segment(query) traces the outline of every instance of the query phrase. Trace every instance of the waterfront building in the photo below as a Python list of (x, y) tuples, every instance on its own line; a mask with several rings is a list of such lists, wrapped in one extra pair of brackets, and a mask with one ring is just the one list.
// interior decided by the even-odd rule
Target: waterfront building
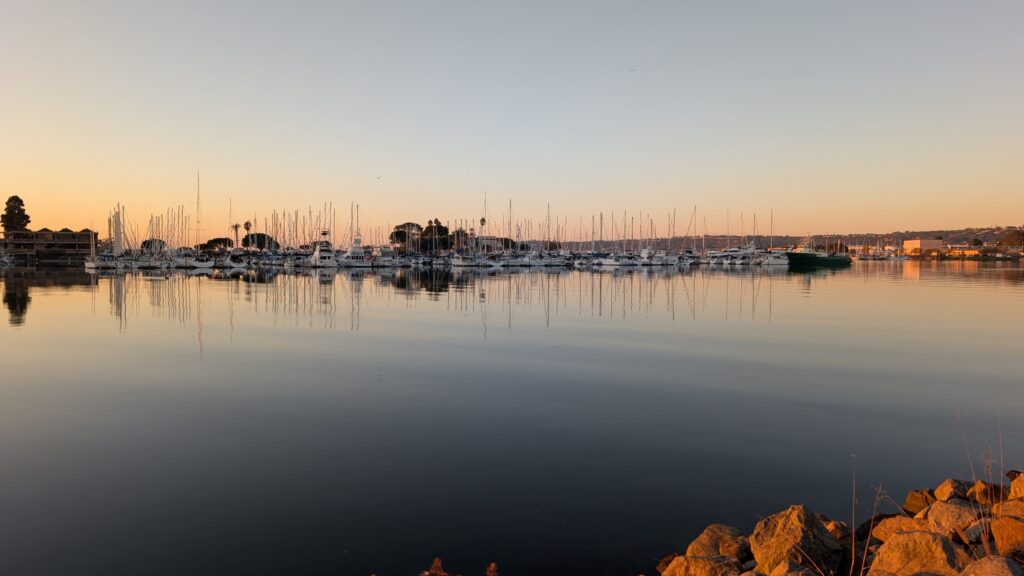
[(56, 231), (44, 228), (36, 231), (5, 231), (0, 245), (4, 253), (23, 263), (54, 264), (81, 264), (89, 254), (97, 233), (87, 229), (76, 232), (66, 228)]
[(909, 256), (915, 255), (936, 254), (941, 253), (944, 248), (942, 239), (909, 239), (903, 241), (903, 253)]

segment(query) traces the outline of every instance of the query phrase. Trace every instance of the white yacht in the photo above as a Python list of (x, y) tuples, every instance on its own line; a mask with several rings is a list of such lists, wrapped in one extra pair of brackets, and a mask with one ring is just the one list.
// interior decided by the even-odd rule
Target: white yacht
[(372, 260), (371, 256), (367, 254), (362, 245), (362, 241), (360, 233), (358, 231), (354, 234), (352, 246), (337, 260), (337, 266), (348, 268), (368, 268), (372, 266)]

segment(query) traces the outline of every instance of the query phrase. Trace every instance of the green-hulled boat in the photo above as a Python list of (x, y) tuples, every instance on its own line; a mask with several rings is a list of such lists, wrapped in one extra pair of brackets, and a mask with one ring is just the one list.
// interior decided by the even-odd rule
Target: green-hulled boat
[(843, 254), (815, 249), (812, 243), (808, 243), (791, 251), (786, 252), (790, 269), (833, 268), (838, 268), (850, 266), (852, 262), (851, 257), (847, 254)]

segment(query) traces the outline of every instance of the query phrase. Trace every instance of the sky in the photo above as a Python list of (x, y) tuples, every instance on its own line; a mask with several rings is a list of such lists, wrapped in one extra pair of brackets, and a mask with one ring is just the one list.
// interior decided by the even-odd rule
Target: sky
[(180, 205), (193, 212), (198, 171), (202, 185), (202, 227), (213, 237), (237, 221), (332, 204), (346, 227), (350, 204), (358, 203), (364, 229), (407, 222), (479, 220), (487, 197), (490, 222), (506, 218), (510, 200), (516, 219), (544, 220), (548, 209), (572, 228), (598, 214), (653, 218), (662, 234), (677, 209), (677, 232), (683, 232), (695, 207), (711, 233), (751, 231), (754, 213), (764, 233), (771, 218), (778, 234), (877, 232), (1023, 224), (1024, 212), (1024, 2), (924, 0), (845, 2), (366, 1), (362, 2), (72, 1), (4, 0), (0, 25), (0, 196), (21, 195), (36, 227), (104, 228), (108, 212), (120, 202), (137, 222)]

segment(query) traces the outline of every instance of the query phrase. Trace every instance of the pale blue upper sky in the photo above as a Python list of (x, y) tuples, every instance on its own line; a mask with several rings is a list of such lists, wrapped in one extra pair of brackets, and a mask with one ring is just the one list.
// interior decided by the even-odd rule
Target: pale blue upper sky
[(652, 213), (661, 220), (673, 208), (706, 212), (711, 228), (724, 230), (724, 214), (775, 213), (777, 227), (787, 232), (844, 232), (1022, 223), (1024, 211), (1024, 1), (737, 2), (53, 2), (5, 0), (0, 26), (4, 89), (0, 91), (0, 193), (21, 193), (39, 225), (101, 223), (113, 202), (124, 202), (138, 214), (192, 201), (196, 170), (202, 171), (211, 227), (226, 226), (229, 196), (238, 214), (357, 200), (366, 218), (380, 225), (437, 216), (446, 219), (479, 217), (485, 191), (495, 216), (511, 197), (518, 215), (540, 218), (548, 201), (558, 216), (628, 211)]

